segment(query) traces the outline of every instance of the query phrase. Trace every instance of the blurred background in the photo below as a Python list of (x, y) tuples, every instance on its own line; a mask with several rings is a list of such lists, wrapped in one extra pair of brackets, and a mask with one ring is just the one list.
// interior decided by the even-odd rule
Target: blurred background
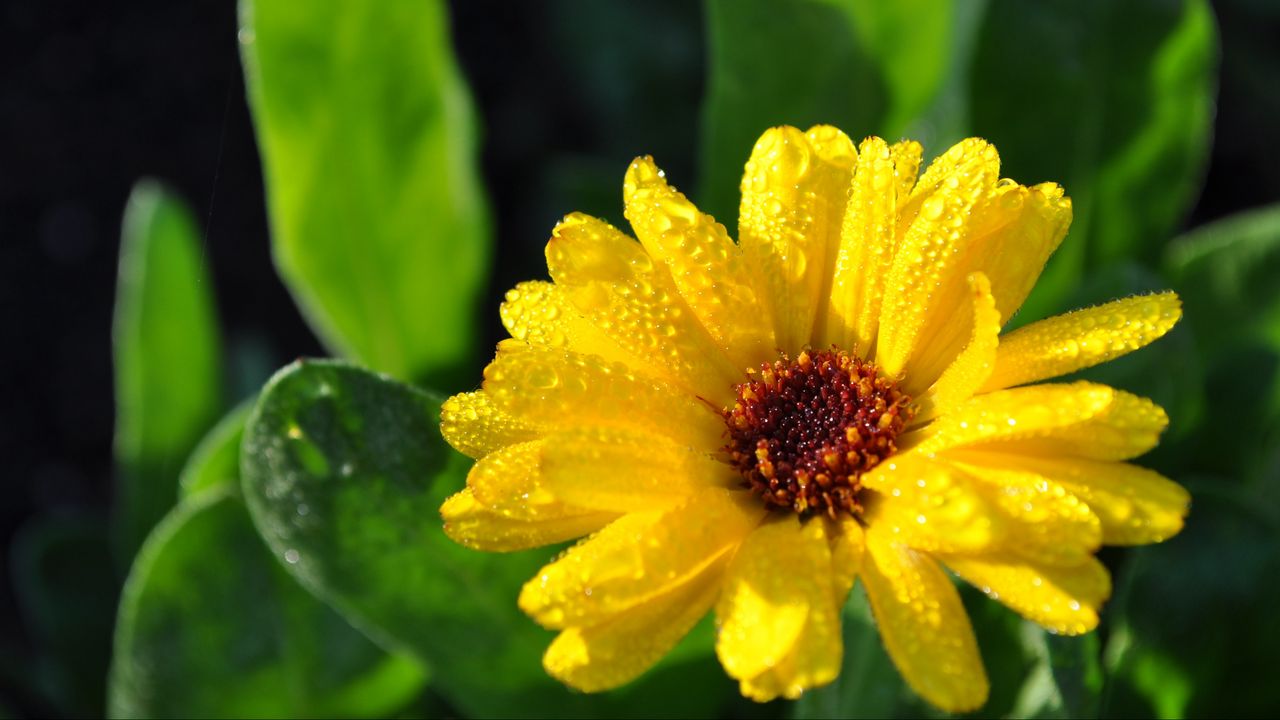
[[(0, 9), (0, 301), (5, 335), (0, 360), (0, 461), (5, 485), (0, 517), (0, 716), (101, 716), (122, 571), (105, 540), (114, 481), (112, 327), (122, 216), (130, 191), (141, 177), (157, 178), (190, 205), (221, 328), (226, 406), (253, 395), (274, 370), (297, 357), (325, 355), (272, 266), (261, 162), (246, 97), (234, 2), (19, 0)], [(745, 162), (755, 130), (747, 139), (706, 130), (752, 83), (728, 89), (713, 74), (713, 48), (729, 52), (729, 2), (550, 0), (526, 3), (468, 0), (448, 3), (452, 42), (478, 116), (481, 167), (492, 213), (494, 267), (482, 296), (480, 347), (487, 349), (502, 335), (496, 311), (502, 292), (522, 279), (543, 277), (542, 248), (555, 221), (575, 209), (621, 223), (621, 178), (632, 157), (651, 153), (675, 184), (733, 228), (736, 169), (707, 160), (727, 152)], [(1258, 221), (1249, 230), (1264, 237), (1227, 282), (1235, 307), (1213, 295), (1180, 333), (1105, 379), (1157, 397), (1174, 415), (1174, 427), (1153, 464), (1191, 487), (1196, 500), (1186, 532), (1147, 560), (1164, 574), (1127, 585), (1133, 631), (1159, 648), (1133, 672), (1131, 708), (1152, 716), (1265, 715), (1280, 708), (1280, 694), (1266, 680), (1279, 665), (1280, 619), (1276, 618), (1280, 493), (1276, 447), (1280, 296), (1265, 275), (1280, 267), (1280, 224)], [(1191, 152), (1185, 201), (1171, 206), (1168, 238), (1280, 201), (1280, 5), (1266, 0), (1224, 0), (1211, 5), (1220, 45), (1212, 49), (1211, 142)], [(1045, 311), (1217, 275), (1170, 258), (1162, 245), (1124, 246), (1083, 261), (1091, 271), (1042, 303)], [(973, 110), (967, 127), (982, 136), (986, 118), (1034, 137), (1048, 149), (1079, 107), (1038, 101), (1025, 108), (1015, 94)], [(1063, 43), (1105, 44), (1114, 59), (1155, 21), (1136, 12), (1092, 34), (1089, 17), (1063, 31)], [(1072, 196), (1071, 168), (1055, 171), (1053, 162), (1082, 161), (1080, 147), (1048, 152), (1046, 159), (1011, 157), (998, 136), (990, 136), (1005, 157), (1007, 174), (1025, 183), (1060, 179)], [(1008, 78), (974, 80), (1034, 89), (1039, 68), (1103, 86), (1108, 59), (1093, 67), (1011, 68)], [(925, 141), (927, 159), (942, 151), (950, 109), (940, 102), (931, 121), (897, 122), (903, 135)], [(1194, 325), (1245, 326), (1266, 326), (1247, 340), (1226, 337), (1231, 356), (1203, 352)], [(1010, 4), (991, 2), (977, 50), (1017, 40), (1018, 28), (996, 18)], [(849, 126), (861, 110), (836, 104), (829, 118), (857, 139), (898, 121), (869, 115), (867, 127)], [(781, 107), (761, 109), (758, 117), (801, 124), (820, 119)], [(1057, 22), (1067, 3), (1041, 13), (1021, 13), (1021, 22)], [(1179, 683), (1176, 697), (1145, 693), (1144, 685)], [(445, 391), (476, 385), (479, 365), (470, 374)], [(1097, 132), (1123, 132), (1124, 116)], [(1198, 383), (1195, 393), (1179, 393), (1178, 383)], [(1127, 108), (1125, 96), (1102, 99)], [(758, 28), (765, 16), (739, 21)], [(1129, 563), (1118, 550), (1107, 562)]]

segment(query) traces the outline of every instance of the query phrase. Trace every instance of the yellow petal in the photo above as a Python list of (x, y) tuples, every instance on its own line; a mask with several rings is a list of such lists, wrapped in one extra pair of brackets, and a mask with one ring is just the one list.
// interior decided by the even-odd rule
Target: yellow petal
[(1001, 338), (994, 368), (983, 389), (990, 391), (1056, 377), (1104, 362), (1142, 347), (1167, 333), (1181, 318), (1181, 302), (1174, 292), (1164, 292), (1151, 295), (1132, 297), (1046, 319), (1023, 327)]
[(756, 295), (741, 252), (722, 225), (710, 216), (700, 212), (686, 197), (670, 186), (650, 157), (635, 159), (628, 170), (624, 184), (625, 213), (637, 236), (652, 257), (665, 263), (684, 300), (738, 369), (754, 367), (773, 358), (777, 347), (770, 322), (760, 317), (765, 305)]
[(875, 493), (867, 496), (864, 521), (886, 537), (920, 550), (947, 553), (1013, 552), (1038, 561), (1061, 565), (1077, 564), (1089, 558), (1101, 542), (1100, 524), (1087, 505), (1058, 485), (1031, 474), (1005, 469), (979, 468), (926, 459), (912, 453), (896, 457), (863, 476), (864, 486)]
[(573, 430), (549, 436), (543, 444), (540, 467), (542, 488), (557, 499), (580, 507), (619, 512), (632, 512), (667, 508), (701, 489), (716, 486), (728, 489), (741, 484), (741, 476), (727, 465), (660, 436), (620, 429), (595, 427)]
[(565, 514), (563, 508), (564, 504), (542, 489), (539, 482), (538, 463), (543, 441), (536, 440), (502, 448), (482, 458), (468, 472), (467, 487), (482, 504), (507, 516), (527, 520), (533, 520), (545, 515), (557, 516)]
[(441, 432), (445, 440), (458, 451), (472, 458), (480, 458), (501, 447), (534, 439), (542, 433), (536, 424), (519, 419), (496, 408), (487, 394), (478, 391), (454, 395), (445, 401), (441, 409)]
[[(905, 231), (888, 282), (878, 353), (887, 374), (896, 375), (905, 371), (905, 389), (916, 395), (939, 376), (968, 340), (967, 306), (959, 304), (967, 289), (963, 278), (980, 271), (990, 279), (997, 312), (1007, 320), (1022, 302), (1051, 252), (1064, 236), (1071, 217), (1070, 202), (1056, 185), (1048, 184), (1027, 188), (1007, 179), (995, 182), (1000, 167), (994, 149), (981, 140), (970, 139), (958, 144), (931, 165), (899, 212), (899, 232)], [(886, 323), (894, 320), (886, 336)]]
[(827, 533), (831, 543), (831, 563), (832, 583), (836, 608), (842, 608), (852, 588), (865, 551), (865, 541), (863, 528), (859, 522), (851, 517), (842, 516), (837, 520), (827, 520)]
[(608, 362), (601, 358), (552, 348), (534, 348), (515, 341), (503, 341), (494, 360), (485, 370), (484, 390), (495, 407), (520, 420), (538, 427), (566, 427), (576, 425), (597, 425), (625, 427), (666, 436), (709, 452), (719, 449), (723, 444), (724, 424), (719, 412), (676, 387), (658, 380), (638, 375), (622, 364)]
[(551, 628), (598, 624), (664, 593), (702, 571), (736, 546), (765, 512), (753, 498), (739, 498), (740, 493), (710, 489), (689, 498), (684, 504), (666, 512), (647, 512), (627, 514), (542, 569), (537, 577), (525, 584), (518, 600), (521, 608), (543, 626)]
[(476, 550), (499, 552), (522, 550), (562, 542), (587, 535), (605, 526), (616, 517), (617, 513), (586, 512), (556, 516), (543, 516), (536, 520), (514, 518), (488, 508), (477, 501), (468, 488), (446, 499), (441, 508), (445, 534), (456, 542)]
[(466, 490), (450, 498), (441, 509), (446, 522), (445, 533), (467, 545), (480, 548), (521, 549), (581, 537), (599, 529), (618, 517), (619, 512), (575, 505), (555, 497), (543, 488), (538, 467), (539, 456), (546, 442), (539, 440), (505, 447), (486, 456), (477, 462), (468, 473)]
[(1036, 282), (1047, 260), (1061, 243), (1071, 224), (1073, 211), (1070, 198), (1064, 197), (1063, 188), (1053, 183), (1044, 183), (1030, 187), (1010, 185), (997, 198), (998, 204), (988, 211), (1009, 221), (1003, 223), (1000, 230), (989, 235), (974, 249), (971, 264), (973, 269), (983, 271), (991, 280), (997, 310), (1006, 321), (1018, 310)]
[(1038, 474), (1061, 485), (1088, 505), (1101, 521), (1103, 543), (1110, 545), (1137, 545), (1160, 542), (1178, 533), (1181, 529), (1190, 504), (1190, 495), (1183, 487), (1153, 471), (1132, 464), (1081, 459), (1016, 456), (991, 453), (965, 454), (965, 460), (990, 465), (1003, 465)]
[(864, 521), (882, 536), (921, 550), (955, 552), (984, 552), (995, 548), (1004, 535), (1000, 514), (955, 467), (912, 453), (904, 453), (882, 463), (861, 477), (864, 487), (871, 492), (865, 499)]
[(549, 674), (570, 686), (585, 692), (597, 692), (621, 686), (641, 675), (665, 655), (697, 622), (711, 607), (718, 591), (722, 570), (712, 567), (691, 579), (598, 625), (567, 628), (553, 641), (544, 656), (544, 666)]
[[(969, 340), (971, 306), (963, 299), (966, 289), (961, 281), (967, 274), (982, 272), (990, 281), (995, 310), (1002, 319), (1018, 307), (1009, 303), (1010, 292), (1007, 287), (1013, 281), (1018, 282), (1013, 291), (1019, 292), (1024, 277), (1008, 278), (1009, 270), (1004, 265), (1011, 258), (1029, 251), (1041, 266), (1047, 257), (1030, 251), (1037, 246), (1029, 239), (1022, 245), (1023, 236), (1035, 234), (1023, 227), (1025, 217), (1038, 217), (1021, 212), (1026, 198), (1034, 192), (1009, 181), (997, 184), (981, 197), (968, 216), (963, 240), (950, 250), (955, 256), (954, 271), (943, 276), (928, 300), (932, 310), (925, 315), (916, 346), (908, 364), (908, 390), (927, 385), (948, 366)], [(1033, 268), (1020, 268), (1032, 277), (1040, 271), (1038, 265)], [(1016, 247), (1005, 247), (1013, 242)]]
[(551, 283), (540, 281), (526, 281), (508, 291), (499, 312), (504, 325), (512, 337), (532, 345), (567, 349), (580, 353), (598, 355), (610, 360), (638, 364), (635, 358), (602, 333), (571, 303), (562, 289)]
[(919, 422), (947, 412), (972, 396), (981, 387), (992, 370), (997, 354), (998, 336), (1001, 325), (1000, 313), (996, 310), (989, 281), (983, 273), (973, 273), (969, 279), (972, 296), (973, 320), (970, 338), (966, 347), (922, 399), (924, 407), (914, 421)]
[(761, 702), (780, 697), (795, 699), (808, 689), (825, 683), (835, 678), (843, 649), (839, 626), (839, 617), (853, 584), (856, 572), (861, 563), (865, 544), (861, 525), (851, 517), (845, 516), (838, 520), (818, 518), (809, 522), (823, 522), (830, 549), (831, 558), (832, 614), (828, 619), (825, 608), (815, 599), (814, 607), (792, 650), (783, 660), (753, 677), (739, 682), (744, 695)]
[(1110, 579), (1105, 567), (1093, 557), (1073, 567), (1039, 566), (1016, 557), (972, 557), (946, 556), (941, 560), (962, 578), (1028, 619), (1054, 632), (1067, 635), (1078, 635), (1094, 629), (1098, 622), (1098, 610), (1110, 594)]
[(915, 185), (923, 155), (923, 147), (915, 140), (904, 140), (893, 144), (890, 148), (890, 154), (894, 167), (897, 204), (900, 207), (906, 202)]
[(1154, 446), (1168, 421), (1163, 410), (1148, 400), (1102, 385), (1085, 382), (1067, 384), (1044, 384), (999, 391), (974, 397), (918, 432), (919, 440), (911, 439), (919, 453), (930, 453), (958, 447), (979, 447), (983, 449), (1032, 455), (1070, 455), (1107, 460), (1123, 460), (1142, 454)]
[(753, 677), (740, 680), (740, 690), (743, 695), (759, 702), (766, 702), (781, 697), (796, 700), (807, 690), (827, 684), (838, 676), (843, 651), (838, 609), (833, 609), (829, 617), (824, 613), (811, 613), (790, 653), (779, 662)]
[(643, 246), (601, 220), (580, 214), (569, 215), (556, 227), (545, 251), (550, 274), (578, 310), (607, 337), (645, 363), (645, 370), (666, 376), (693, 392), (712, 392), (722, 388), (726, 398), (713, 398), (721, 402), (728, 399), (741, 371), (730, 362), (683, 300), (665, 265), (655, 263)]
[[(729, 675), (740, 680), (743, 693), (760, 701), (772, 699), (778, 692), (792, 698), (807, 688), (828, 682), (838, 673), (841, 657), (839, 619), (833, 599), (830, 549), (821, 517), (802, 523), (796, 515), (790, 513), (775, 517), (758, 528), (741, 545), (730, 564), (716, 611), (719, 624), (716, 652)], [(785, 666), (786, 676), (771, 674)]]
[(1001, 465), (978, 465), (958, 464), (960, 468), (976, 479), (975, 486), (1009, 521), (1004, 531), (1006, 547), (1015, 554), (1042, 563), (1067, 566), (1080, 564), (1091, 558), (1102, 542), (1101, 522), (1089, 506), (1061, 485), (1038, 475)]
[[(969, 220), (975, 206), (991, 192), (999, 173), (999, 159), (995, 149), (984, 141), (969, 139), (955, 146), (932, 163), (917, 185), (903, 212), (905, 217), (918, 208), (897, 250), (886, 281), (876, 349), (877, 363), (885, 374), (891, 377), (902, 377), (910, 359), (922, 343), (924, 328), (931, 318), (959, 306), (952, 294), (963, 294), (962, 255), (971, 243), (975, 231)], [(925, 372), (914, 365), (905, 380), (907, 393), (918, 393), (931, 385), (943, 368)], [(955, 353), (946, 359), (926, 357), (935, 362), (950, 361)]]
[(988, 683), (970, 623), (952, 582), (932, 558), (882, 537), (873, 527), (867, 534), (867, 555), (863, 563), (862, 576), (885, 647), (907, 683), (920, 695), (938, 707), (950, 712), (963, 712), (978, 709), (987, 699)]
[[(896, 219), (895, 164), (889, 148), (881, 138), (872, 137), (863, 141), (860, 147), (849, 200), (843, 219), (834, 270), (825, 334), (814, 346), (823, 347), (833, 344), (861, 357), (867, 356), (878, 327), (885, 280), (897, 246)], [(914, 168), (909, 174), (914, 180)]]
[(825, 308), (834, 257), (857, 151), (848, 137), (834, 128), (818, 125), (805, 134), (792, 126), (768, 129), (756, 143), (743, 175), (740, 214), (740, 245), (759, 289), (771, 310), (777, 344), (782, 350), (794, 354), (811, 341), (818, 308)]

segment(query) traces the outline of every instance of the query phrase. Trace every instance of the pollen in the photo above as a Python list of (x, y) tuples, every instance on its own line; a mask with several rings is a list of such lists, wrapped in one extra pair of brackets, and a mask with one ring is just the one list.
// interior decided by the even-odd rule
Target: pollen
[(860, 477), (896, 451), (896, 439), (915, 412), (908, 396), (901, 391), (896, 382), (879, 374), (874, 364), (835, 349), (801, 352), (793, 361), (785, 356), (748, 373), (750, 379), (736, 387), (737, 400), (723, 411), (728, 442), (724, 449), (731, 464), (743, 475), (744, 483), (770, 507), (788, 508), (801, 515), (822, 513), (834, 518), (841, 512), (856, 516), (860, 511)]

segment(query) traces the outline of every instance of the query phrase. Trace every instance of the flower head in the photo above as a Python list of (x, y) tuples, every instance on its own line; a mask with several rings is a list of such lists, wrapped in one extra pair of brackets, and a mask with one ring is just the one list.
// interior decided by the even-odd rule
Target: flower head
[(513, 338), (501, 342), (480, 391), (454, 396), (443, 407), (443, 434), (457, 449), (477, 459), (464, 489), (441, 508), (451, 538), (480, 550), (516, 550), (585, 537), (525, 585), (518, 603), (537, 623), (561, 631), (543, 658), (548, 672), (573, 687), (592, 692), (625, 684), (655, 663), (709, 610), (717, 615), (717, 656), (745, 694), (758, 700), (792, 696), (835, 679), (841, 663), (840, 611), (855, 581), (864, 585), (885, 646), (907, 682), (931, 703), (954, 712), (982, 705), (989, 687), (970, 624), (946, 569), (1055, 633), (1090, 631), (1111, 588), (1107, 571), (1094, 557), (1099, 546), (1155, 543), (1179, 531), (1189, 501), (1184, 489), (1155, 473), (1125, 462), (1153, 448), (1168, 419), (1151, 401), (1094, 383), (1036, 384), (1140, 348), (1168, 331), (1181, 315), (1174, 293), (1134, 297), (1038, 322), (1000, 336), (1068, 228), (1072, 206), (1057, 184), (1023, 186), (999, 176), (999, 155), (982, 139), (959, 142), (918, 175), (922, 147), (867, 138), (858, 147), (834, 127), (770, 129), (754, 147), (743, 178), (739, 241), (669, 185), (649, 157), (635, 160), (625, 176), (625, 212), (639, 242), (602, 221), (574, 213), (557, 226), (545, 253), (553, 282), (524, 282), (508, 293), (500, 315)]

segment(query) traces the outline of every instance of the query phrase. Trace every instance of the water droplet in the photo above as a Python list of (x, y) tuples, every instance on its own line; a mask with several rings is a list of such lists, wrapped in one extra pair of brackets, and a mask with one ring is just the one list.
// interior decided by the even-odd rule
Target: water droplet
[(300, 555), (296, 549), (289, 549), (285, 551), (284, 556), (285, 561), (290, 564), (296, 564), (300, 560)]

